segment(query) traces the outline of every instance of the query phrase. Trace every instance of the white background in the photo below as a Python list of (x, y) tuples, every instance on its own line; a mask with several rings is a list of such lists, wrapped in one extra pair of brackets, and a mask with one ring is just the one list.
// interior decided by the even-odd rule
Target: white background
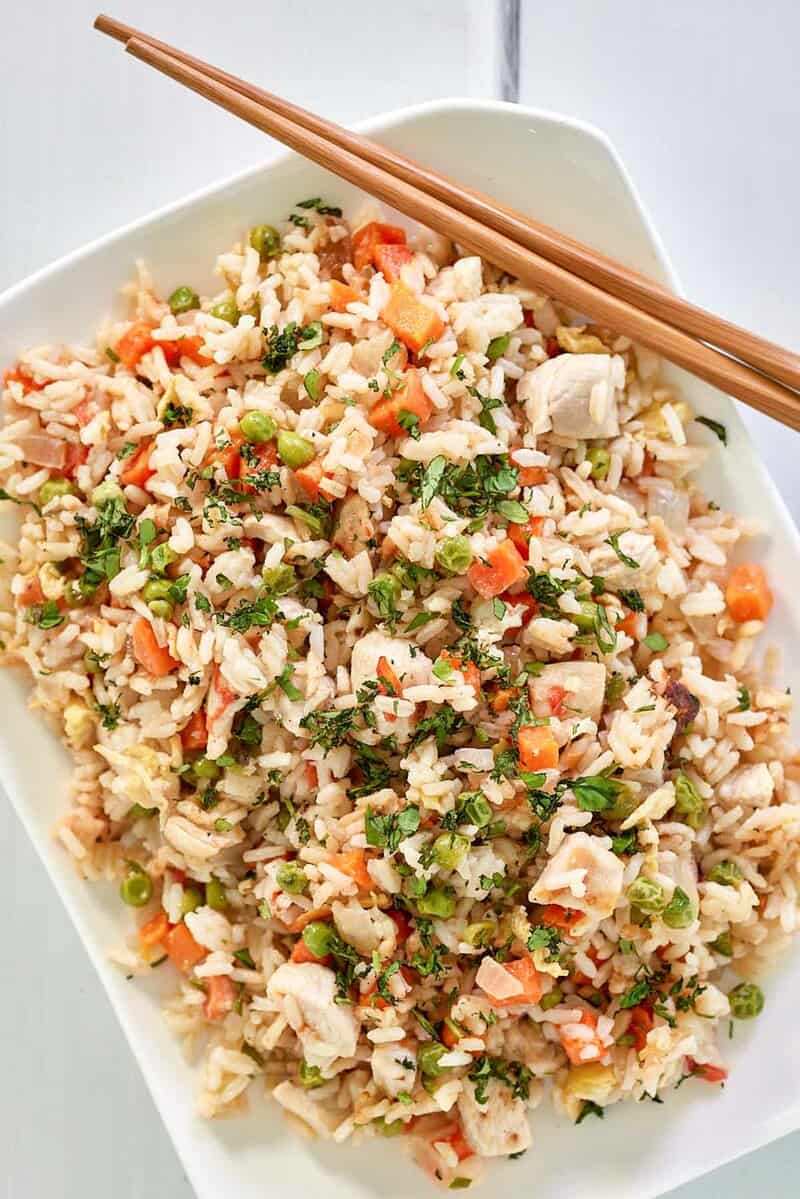
[[(791, 345), (800, 346), (795, 309), (798, 271), (796, 134), (798, 118), (795, 60), (800, 28), (800, 9), (794, 0), (703, 0), (571, 0), (567, 5), (521, 0), (521, 100), (592, 120), (615, 140), (692, 298)], [(172, 199), (270, 156), (274, 147), (260, 135), (151, 73), (89, 29), (96, 9), (86, 0), (37, 0), (8, 7), (0, 50), (0, 288), (77, 246)], [(0, 1088), (0, 1183), (4, 1199), (188, 1199), (192, 1194), (106, 1001), (59, 902), (8, 806), (0, 799), (0, 909), (4, 914), (4, 951), (0, 977), (3, 1082)], [(342, 121), (444, 95), (500, 95), (500, 4), (492, 0), (351, 0), (324, 4), (303, 0), (240, 0), (235, 7), (216, 0), (135, 0), (113, 14), (313, 108)], [(796, 1134), (672, 1194), (672, 1199), (748, 1199), (763, 1192), (773, 1199), (795, 1196), (800, 1139)], [(759, 446), (796, 518), (800, 515), (799, 438), (755, 416), (749, 419)], [(480, 154), (480, 145), (464, 145), (465, 155)]]

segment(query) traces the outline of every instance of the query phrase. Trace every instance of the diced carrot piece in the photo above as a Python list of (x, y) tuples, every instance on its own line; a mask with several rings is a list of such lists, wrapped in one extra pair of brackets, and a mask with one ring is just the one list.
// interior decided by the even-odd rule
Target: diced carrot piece
[(202, 348), (204, 344), (202, 337), (198, 336), (188, 336), (172, 340), (153, 340), (153, 348), (157, 347), (161, 348), (168, 366), (174, 369), (184, 356), (199, 365), (211, 365), (214, 359), (203, 353)]
[(166, 914), (162, 909), (156, 915), (143, 925), (139, 931), (139, 941), (142, 949), (149, 949), (161, 943), (169, 931), (169, 922)]
[(406, 231), (400, 227), (376, 222), (370, 222), (357, 230), (352, 236), (353, 262), (357, 270), (361, 270), (366, 266), (373, 263), (375, 250), (379, 244), (395, 244), (404, 245), (406, 241)]
[(423, 302), (401, 281), (392, 284), (390, 299), (381, 314), (382, 318), (398, 339), (410, 349), (418, 351), (431, 340), (438, 341), (445, 329), (444, 323), (436, 311)]
[(65, 456), (64, 465), (62, 469), (64, 476), (71, 479), (74, 478), (77, 468), (85, 463), (88, 457), (89, 451), (89, 447), (79, 442), (67, 442), (65, 445)]
[(164, 938), (164, 946), (171, 961), (181, 972), (186, 973), (206, 957), (208, 952), (205, 948), (198, 943), (183, 921), (171, 928)]
[(206, 978), (206, 1000), (203, 1007), (204, 1017), (209, 1020), (215, 1021), (220, 1019), (233, 1009), (236, 997), (236, 988), (230, 978), (226, 975), (219, 975)]
[(207, 717), (207, 727), (211, 732), (215, 724), (224, 714), (232, 703), (238, 699), (238, 695), (225, 682), (219, 666), (215, 666), (214, 672), (206, 703)]
[(518, 736), (519, 764), (526, 771), (538, 771), (555, 768), (558, 764), (558, 746), (551, 730), (546, 726), (524, 726), (519, 729)]
[(3, 387), (12, 382), (22, 383), (23, 391), (42, 390), (46, 384), (44, 383), (37, 383), (21, 366), (17, 366), (6, 371), (3, 376)]
[(433, 407), (423, 388), (418, 372), (412, 368), (407, 372), (405, 385), (391, 396), (380, 401), (370, 410), (368, 421), (376, 428), (393, 437), (407, 436), (408, 432), (399, 422), (400, 413), (409, 413), (417, 417), (420, 425), (428, 421), (433, 411)]
[(221, 448), (215, 448), (205, 459), (205, 466), (222, 466), (229, 480), (238, 479), (242, 472), (241, 448), (244, 439), (239, 433), (234, 433), (226, 445)]
[(563, 703), (566, 692), (565, 688), (555, 685), (548, 688), (547, 693), (547, 700), (551, 715), (561, 717), (565, 715)]
[(507, 604), (521, 606), (525, 609), (522, 619), (523, 626), (527, 624), (530, 620), (539, 615), (539, 606), (529, 592), (525, 591), (516, 594), (506, 593), (501, 594), (501, 599)]
[(624, 633), (631, 638), (635, 638), (638, 624), (638, 613), (632, 611), (628, 611), (622, 620), (615, 625), (616, 629)]
[(507, 534), (526, 562), (528, 557), (528, 546), (532, 536), (540, 537), (545, 517), (532, 515), (526, 525), (510, 523), (507, 528)]
[(773, 605), (773, 597), (764, 572), (759, 564), (747, 563), (735, 567), (730, 576), (726, 588), (726, 603), (733, 620), (739, 623), (753, 620), (765, 621)]
[(148, 620), (139, 616), (133, 623), (131, 630), (131, 634), (133, 653), (137, 662), (142, 668), (155, 677), (164, 677), (177, 667), (178, 663), (172, 656), (167, 648), (159, 645), (152, 626)]
[(481, 685), (480, 670), (474, 662), (469, 662), (465, 663), (460, 656), (451, 654), (447, 651), (443, 651), (439, 658), (449, 663), (453, 669), (461, 672), (467, 685), (472, 687), (477, 694), (481, 691)]
[(519, 465), (515, 457), (515, 454), (513, 450), (510, 454), (510, 460), (512, 465), (516, 466), (518, 474), (518, 481), (521, 486), (533, 486), (545, 482), (549, 473), (546, 467), (536, 466), (525, 466)]
[(573, 927), (583, 918), (584, 914), (580, 911), (563, 907), (557, 904), (550, 904), (545, 906), (539, 918), (545, 924), (558, 929), (566, 934), (570, 934)]
[(314, 963), (324, 965), (328, 965), (331, 960), (331, 955), (325, 955), (322, 957), (315, 956), (301, 936), (294, 944), (290, 957), (290, 961), (296, 964), (309, 963)]
[[(523, 560), (513, 542), (508, 538), (491, 549), (488, 554), (488, 565), (478, 559), (471, 565), (468, 572), (469, 580), (476, 592), (484, 598), (492, 598), (499, 595), (527, 577), (527, 571)], [(511, 602), (517, 602), (516, 597), (512, 597)]]
[(207, 729), (205, 712), (202, 708), (193, 713), (181, 732), (181, 741), (184, 752), (196, 752), (205, 749), (207, 742)]
[(364, 850), (356, 849), (354, 850), (328, 855), (327, 860), (333, 867), (352, 878), (356, 882), (360, 889), (367, 890), (375, 889), (375, 885), (367, 869), (367, 858)]
[[(460, 1127), (446, 1138), (446, 1143), (448, 1143), (455, 1153), (459, 1162), (475, 1155), (475, 1149), (469, 1144)], [(442, 1136), (436, 1136), (437, 1142), (442, 1140)]]
[(156, 471), (150, 467), (149, 460), (153, 442), (149, 440), (142, 443), (138, 449), (125, 465), (120, 473), (120, 482), (123, 486), (132, 485), (144, 487), (147, 481)]
[(20, 606), (27, 607), (35, 604), (39, 604), (43, 603), (45, 598), (38, 575), (32, 575), (26, 582), (17, 599)]
[(399, 909), (388, 909), (385, 914), (391, 918), (397, 929), (397, 942), (398, 946), (402, 946), (408, 939), (412, 931), (411, 921), (405, 912)]
[(321, 461), (316, 458), (308, 464), (295, 470), (293, 476), (314, 502), (319, 498), (320, 484), (323, 475)]
[(133, 370), (145, 353), (149, 352), (155, 343), (152, 334), (153, 325), (143, 321), (138, 321), (133, 323), (120, 339), (116, 346), (116, 353), (123, 365)]
[(459, 1036), (449, 1024), (445, 1023), (442, 1029), (441, 1038), (442, 1042), (449, 1048), (453, 1048), (458, 1044)]
[(331, 309), (337, 312), (341, 312), (345, 311), (347, 305), (359, 300), (361, 298), (359, 294), (353, 287), (332, 278), (329, 283), (330, 295), (329, 304)]
[(493, 713), (498, 714), (508, 710), (511, 702), (518, 694), (516, 688), (506, 688), (498, 687), (489, 698), (489, 706)]
[(699, 1063), (691, 1057), (687, 1055), (686, 1060), (687, 1071), (692, 1075), (710, 1083), (723, 1083), (727, 1080), (729, 1072), (726, 1068), (713, 1065), (709, 1063)]
[(317, 768), (314, 763), (306, 761), (304, 765), (304, 769), (305, 781), (310, 788), (315, 788), (318, 784), (318, 773)]
[[(602, 1058), (607, 1051), (606, 1047), (600, 1040), (596, 1033), (597, 1023), (597, 1015), (589, 1011), (584, 1011), (579, 1022), (558, 1025), (558, 1033), (563, 1047), (571, 1063), (575, 1065), (579, 1065)], [(583, 1035), (579, 1033), (576, 1024), (584, 1026), (590, 1031)]]
[(378, 660), (376, 671), (378, 682), (378, 690), (380, 694), (398, 697), (402, 695), (402, 684), (386, 657), (382, 656)]
[(413, 260), (414, 254), (407, 246), (394, 244), (380, 243), (375, 247), (373, 259), (376, 269), (382, 273), (387, 281), (391, 283), (399, 279), (402, 267)]
[(331, 905), (323, 905), (318, 908), (307, 911), (298, 916), (295, 920), (289, 927), (289, 931), (295, 934), (302, 932), (302, 930), (309, 922), (320, 920), (330, 920), (332, 913)]
[(650, 1008), (644, 1005), (639, 1005), (630, 1010), (631, 1017), (627, 1032), (633, 1037), (635, 1050), (640, 1053), (645, 1049), (647, 1041), (647, 1035), (654, 1026), (654, 1017)]
[(523, 988), (522, 992), (502, 1000), (491, 998), (492, 1007), (508, 1007), (517, 1005), (538, 1003), (542, 993), (541, 980), (530, 955), (502, 963), (504, 969), (518, 980)]

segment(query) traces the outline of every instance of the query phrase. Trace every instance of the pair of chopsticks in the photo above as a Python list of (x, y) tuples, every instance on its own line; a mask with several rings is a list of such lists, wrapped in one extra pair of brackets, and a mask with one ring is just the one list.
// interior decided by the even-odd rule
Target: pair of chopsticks
[(96, 29), (124, 43), (129, 53), (399, 211), (477, 253), (525, 283), (643, 345), (681, 367), (793, 429), (800, 430), (800, 393), (800, 356), (700, 308), (589, 247), (409, 159), (103, 14), (95, 20)]

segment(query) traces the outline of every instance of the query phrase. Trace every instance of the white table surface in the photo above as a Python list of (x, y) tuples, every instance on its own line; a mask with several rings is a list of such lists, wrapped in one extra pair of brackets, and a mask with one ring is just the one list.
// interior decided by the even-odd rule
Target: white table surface
[[(794, 307), (798, 275), (795, 49), (800, 32), (800, 11), (793, 0), (770, 0), (758, 10), (743, 0), (679, 0), (654, 5), (635, 0), (570, 0), (569, 6), (522, 0), (521, 100), (591, 119), (616, 140), (692, 297), (790, 344), (799, 344)], [(5, 21), (0, 51), (0, 288), (78, 245), (183, 194), (270, 156), (271, 147), (261, 136), (155, 76), (88, 29), (96, 9), (86, 0), (30, 0)], [(5, 944), (0, 979), (3, 1085), (0, 1089), (0, 1195), (8, 1199), (191, 1199), (192, 1194), (103, 993), (48, 880), (9, 808), (0, 800), (0, 908), (5, 914)], [(342, 121), (438, 95), (499, 95), (501, 47), (498, 24), (501, 0), (404, 0), (403, 5), (352, 0), (326, 5), (305, 0), (266, 0), (227, 8), (211, 0), (135, 0), (114, 14)], [(749, 1199), (762, 1191), (773, 1199), (795, 1196), (800, 1133), (672, 1193), (671, 1199)], [(796, 517), (800, 511), (800, 474), (794, 465), (799, 439), (754, 416), (754, 436)]]

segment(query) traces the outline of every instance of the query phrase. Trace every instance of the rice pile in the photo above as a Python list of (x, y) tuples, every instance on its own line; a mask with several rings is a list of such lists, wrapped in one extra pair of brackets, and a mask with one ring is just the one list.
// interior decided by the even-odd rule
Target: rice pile
[(86, 879), (119, 878), (127, 940), (114, 956), (127, 973), (172, 972), (177, 990), (166, 1019), (206, 1065), (199, 1110), (209, 1117), (240, 1107), (259, 1078), (295, 1121), (324, 1139), (404, 1132), (420, 1165), (445, 1185), (467, 1186), (484, 1157), (521, 1153), (531, 1144), (530, 1112), (546, 1094), (573, 1121), (621, 1100), (668, 1092), (687, 1074), (718, 1084), (727, 1074), (717, 1036), (731, 1016), (756, 1015), (764, 999), (751, 979), (796, 930), (800, 801), (789, 733), (790, 696), (757, 674), (753, 650), (772, 599), (758, 568), (733, 571), (732, 558), (756, 530), (701, 495), (691, 475), (720, 445), (662, 380), (654, 357), (428, 233), (406, 236), (365, 212), (349, 227), (338, 210), (314, 200), (300, 204), (282, 235), (262, 226), (217, 260), (220, 294), (199, 300), (188, 285), (161, 300), (143, 267), (130, 291), (131, 320), (102, 327), (95, 346), (36, 346), (5, 375), (0, 464), (4, 489), (21, 504), (19, 543), (3, 546), (5, 659), (31, 671), (33, 707), (46, 715), (75, 756), (72, 802), (56, 833)]

